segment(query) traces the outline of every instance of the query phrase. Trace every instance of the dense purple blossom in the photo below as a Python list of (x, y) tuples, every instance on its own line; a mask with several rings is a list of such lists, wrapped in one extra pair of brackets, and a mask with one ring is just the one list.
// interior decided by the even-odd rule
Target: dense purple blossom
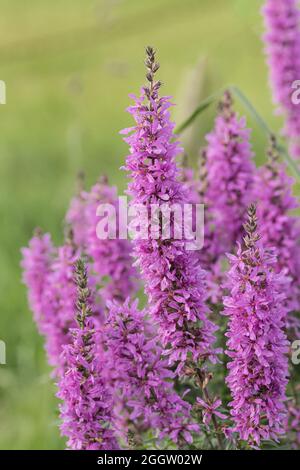
[(297, 0), (266, 0), (263, 10), (266, 32), (264, 36), (265, 46), (270, 73), (270, 80), (273, 93), (273, 98), (275, 102), (279, 107), (279, 112), (285, 115), (286, 121), (284, 132), (291, 142), (290, 148), (292, 155), (296, 158), (300, 158), (300, 114), (299, 105), (293, 103), (292, 94), (295, 90), (291, 86), (296, 80), (300, 80), (300, 10)]
[[(217, 328), (207, 319), (207, 310), (204, 303), (203, 280), (204, 276), (194, 251), (186, 251), (185, 241), (172, 238), (155, 240), (151, 236), (147, 239), (135, 239), (135, 251), (146, 286), (150, 304), (150, 313), (159, 324), (160, 337), (164, 347), (168, 347), (170, 364), (178, 362), (180, 372), (188, 356), (191, 355), (194, 361), (207, 358), (214, 359), (215, 353), (213, 346), (215, 339), (214, 333)], [(159, 66), (155, 63), (153, 49), (147, 48), (147, 66), (149, 71), (147, 75), (151, 87), (142, 89), (140, 98), (133, 96), (134, 104), (127, 110), (133, 115), (137, 126), (123, 131), (123, 133), (132, 134), (124, 139), (130, 145), (130, 154), (127, 158), (126, 168), (132, 179), (129, 185), (129, 194), (133, 197), (132, 204), (141, 204), (149, 208), (151, 204), (161, 205), (165, 203), (181, 205), (189, 200), (189, 194), (178, 178), (178, 169), (174, 158), (181, 152), (178, 143), (174, 138), (173, 131), (174, 126), (170, 119), (169, 109), (171, 105), (168, 97), (158, 97), (160, 83), (154, 81), (154, 74)]]
[[(74, 233), (74, 241), (80, 249), (90, 257), (90, 266), (92, 271), (94, 271), (94, 280), (99, 286), (101, 296), (105, 305), (105, 301), (115, 299), (122, 300), (137, 291), (136, 271), (132, 265), (131, 248), (130, 244), (127, 240), (118, 238), (118, 226), (114, 238), (99, 239), (97, 235), (97, 224), (101, 221), (102, 217), (97, 216), (97, 209), (100, 204), (111, 204), (115, 209), (117, 217), (116, 221), (118, 224), (118, 197), (116, 187), (109, 186), (107, 178), (103, 177), (91, 188), (90, 192), (81, 191), (76, 197), (72, 199), (70, 207), (67, 213), (66, 220), (71, 226)], [(103, 218), (106, 220), (106, 214)]]
[(206, 186), (204, 202), (210, 214), (210, 222), (214, 225), (215, 239), (211, 248), (215, 250), (209, 255), (216, 259), (220, 253), (224, 255), (227, 251), (231, 251), (237, 240), (241, 240), (242, 232), (242, 224), (243, 216), (251, 200), (251, 190), (253, 182), (254, 168), (251, 147), (249, 139), (250, 135), (250, 130), (246, 128), (245, 118), (239, 118), (232, 108), (232, 98), (230, 92), (225, 92), (224, 96), (219, 105), (219, 113), (216, 119), (213, 131), (206, 136), (207, 143), (206, 154)]
[(198, 253), (199, 261), (201, 265), (206, 271), (206, 280), (205, 297), (207, 302), (211, 305), (215, 306), (221, 304), (222, 300), (222, 286), (224, 279), (224, 260), (227, 246), (224, 246), (223, 237), (224, 230), (222, 226), (216, 223), (212, 202), (207, 196), (208, 179), (207, 160), (207, 151), (205, 148), (201, 155), (199, 173), (199, 184), (198, 188), (199, 192), (199, 199), (202, 204), (204, 204), (204, 246)]
[(23, 283), (27, 286), (29, 303), (40, 333), (44, 333), (44, 327), (46, 319), (43, 310), (43, 297), (48, 275), (51, 269), (52, 259), (54, 255), (54, 250), (50, 235), (48, 234), (42, 234), (40, 230), (38, 230), (30, 241), (28, 247), (22, 249), (22, 260), (21, 264), (23, 271)]
[[(110, 204), (115, 208), (116, 214), (116, 219), (118, 222), (118, 202), (117, 189), (108, 185), (106, 180), (102, 179), (97, 184), (93, 186), (88, 196), (88, 202), (86, 208), (86, 218), (88, 222), (86, 245), (86, 251), (92, 260), (92, 267), (100, 281), (101, 291), (102, 297), (106, 300), (110, 300), (114, 299), (123, 301), (129, 296), (137, 290), (136, 275), (136, 271), (133, 266), (131, 251), (131, 246), (128, 240), (119, 238), (118, 233), (118, 227), (115, 233), (116, 237), (112, 239), (108, 238), (102, 240), (98, 238), (96, 231), (97, 225), (101, 219), (96, 213), (99, 204)], [(109, 278), (106, 282), (102, 282), (105, 278)]]
[(88, 195), (87, 191), (81, 190), (77, 195), (72, 198), (66, 216), (66, 222), (72, 229), (74, 242), (77, 246), (83, 250), (85, 250), (86, 244), (87, 235), (87, 231), (89, 224), (86, 215), (86, 207)]
[[(145, 312), (137, 310), (137, 302), (130, 304), (128, 300), (123, 304), (109, 303), (108, 307), (109, 311), (105, 331), (108, 367), (107, 367), (117, 400), (116, 416), (122, 428), (134, 435), (135, 429), (150, 428), (157, 433), (159, 438), (167, 437), (177, 443), (192, 443), (192, 437), (191, 432), (199, 430), (198, 426), (192, 422), (190, 417), (191, 407), (188, 403), (182, 400), (174, 390), (170, 379), (174, 377), (174, 373), (169, 370), (167, 360), (162, 358), (163, 351), (157, 342), (155, 330), (151, 321), (145, 317)], [(136, 427), (130, 425), (136, 423)]]
[[(80, 450), (110, 450), (117, 449), (118, 445), (111, 426), (111, 416), (113, 405), (112, 396), (103, 377), (103, 370), (105, 366), (105, 360), (101, 350), (101, 332), (97, 329), (97, 325), (92, 316), (92, 312), (89, 302), (89, 292), (86, 272), (80, 259), (76, 266), (76, 280), (78, 288), (77, 301), (77, 318), (78, 326), (70, 330), (71, 340), (70, 344), (64, 347), (63, 355), (67, 368), (58, 385), (59, 391), (57, 395), (63, 402), (60, 406), (61, 428), (61, 433), (69, 438), (67, 444), (70, 449)], [(73, 316), (75, 317), (75, 308), (73, 308)]]
[(50, 273), (48, 274), (43, 294), (42, 304), (43, 312), (45, 319), (43, 333), (45, 337), (47, 354), (50, 365), (54, 367), (56, 374), (60, 374), (64, 371), (65, 363), (62, 353), (62, 347), (70, 342), (70, 336), (69, 329), (75, 326), (74, 313), (74, 306), (76, 299), (76, 288), (73, 278), (73, 266), (79, 256), (78, 252), (71, 243), (68, 243), (58, 248), (57, 253), (53, 260)]
[[(299, 219), (290, 212), (299, 207), (299, 203), (292, 193), (293, 183), (293, 179), (287, 175), (287, 169), (285, 164), (280, 163), (275, 141), (274, 140), (269, 151), (269, 159), (268, 163), (259, 169), (256, 174), (254, 196), (258, 202), (257, 212), (259, 220), (263, 221), (260, 229), (260, 233), (262, 241), (265, 246), (270, 246), (275, 248), (278, 256), (275, 268), (276, 272), (280, 272), (283, 268), (291, 279), (291, 285), (287, 294), (288, 308), (291, 311), (300, 310), (300, 230)], [(289, 326), (296, 326), (296, 318), (291, 315), (289, 317)]]
[(281, 273), (277, 274), (274, 270), (277, 261), (273, 251), (265, 249), (260, 242), (256, 229), (256, 222), (255, 207), (251, 206), (249, 210), (249, 220), (245, 227), (247, 235), (244, 239), (244, 248), (239, 245), (237, 256), (229, 255), (231, 267), (228, 273), (228, 287), (230, 291), (230, 296), (224, 298), (225, 315), (229, 316), (227, 348), (226, 352), (230, 359), (228, 364), (229, 372), (227, 380), (233, 399), (229, 404), (234, 425), (232, 430), (238, 433), (240, 439), (246, 441), (251, 445), (259, 445), (261, 440), (276, 439), (285, 432), (284, 427), (286, 417), (285, 392), (288, 379), (288, 366), (287, 353), (289, 349), (289, 344), (284, 329), (286, 321), (285, 291), (288, 287), (288, 281)]

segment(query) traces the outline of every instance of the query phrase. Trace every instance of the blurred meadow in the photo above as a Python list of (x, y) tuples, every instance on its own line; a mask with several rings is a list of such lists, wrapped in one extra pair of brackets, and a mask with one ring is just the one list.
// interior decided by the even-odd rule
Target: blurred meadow
[[(0, 280), (1, 290), (0, 339), (6, 342), (8, 364), (0, 366), (0, 449), (51, 449), (64, 448), (64, 442), (59, 436), (55, 387), (50, 380), (41, 338), (37, 334), (27, 303), (25, 287), (21, 284), (20, 247), (26, 245), (35, 226), (51, 232), (56, 243), (62, 242), (62, 222), (67, 205), (75, 189), (77, 172), (82, 169), (86, 172), (88, 184), (92, 184), (101, 173), (107, 174), (112, 184), (117, 184), (122, 192), (126, 182), (125, 175), (119, 169), (128, 150), (117, 132), (132, 123), (130, 117), (124, 110), (129, 103), (128, 93), (137, 92), (144, 81), (144, 45), (153, 45), (157, 50), (161, 68), (159, 76), (164, 84), (164, 93), (173, 95), (177, 105), (172, 111), (177, 124), (181, 123), (205, 97), (227, 84), (235, 84), (244, 92), (273, 129), (279, 129), (282, 121), (274, 117), (261, 43), (262, 22), (260, 15), (261, 0), (154, 0), (150, 2), (137, 0), (26, 0), (0, 0), (0, 79), (7, 83), (7, 105), (0, 105), (1, 120), (0, 141), (0, 218)], [(214, 107), (200, 116), (193, 127), (182, 135), (191, 162), (195, 163), (198, 149), (203, 143), (203, 136), (211, 128)], [(257, 162), (263, 162), (265, 138), (258, 126), (250, 120)]]

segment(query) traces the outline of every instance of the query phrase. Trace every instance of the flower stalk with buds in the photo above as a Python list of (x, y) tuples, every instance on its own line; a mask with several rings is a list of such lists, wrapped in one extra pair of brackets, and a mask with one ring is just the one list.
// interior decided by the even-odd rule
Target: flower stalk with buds
[(288, 287), (288, 281), (282, 273), (277, 273), (273, 270), (276, 265), (276, 256), (273, 251), (268, 251), (261, 243), (257, 227), (256, 207), (252, 204), (248, 211), (248, 220), (245, 225), (246, 234), (242, 245), (238, 245), (237, 255), (229, 255), (231, 267), (228, 273), (228, 279), (227, 286), (230, 291), (230, 295), (224, 298), (225, 314), (229, 319), (227, 337), (227, 349), (226, 353), (229, 357), (227, 383), (231, 391), (232, 399), (230, 403), (233, 424), (232, 431), (237, 433), (240, 440), (245, 441), (254, 446), (259, 445), (262, 440), (277, 440), (284, 432), (284, 425), (286, 417), (286, 388), (288, 380), (288, 366), (287, 355), (289, 344), (284, 330), (287, 312), (285, 304), (285, 292)]

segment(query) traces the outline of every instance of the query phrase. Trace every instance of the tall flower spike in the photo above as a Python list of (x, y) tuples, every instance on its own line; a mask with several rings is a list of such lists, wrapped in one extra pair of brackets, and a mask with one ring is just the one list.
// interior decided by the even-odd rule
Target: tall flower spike
[(82, 190), (72, 201), (66, 217), (66, 221), (71, 224), (74, 234), (74, 239), (75, 243), (80, 249), (82, 253), (89, 256), (91, 269), (94, 273), (93, 280), (99, 285), (101, 296), (105, 304), (107, 300), (114, 299), (124, 301), (126, 297), (136, 292), (138, 287), (136, 280), (137, 276), (136, 270), (132, 266), (131, 246), (128, 240), (119, 239), (118, 234), (115, 239), (99, 239), (96, 231), (100, 218), (97, 214), (97, 209), (100, 204), (109, 204), (113, 206), (118, 214), (118, 205), (117, 188), (109, 186), (107, 178), (103, 175), (88, 193)]
[(78, 326), (71, 330), (72, 339), (71, 344), (65, 346), (63, 355), (68, 366), (58, 385), (59, 391), (57, 395), (63, 402), (60, 406), (61, 428), (62, 434), (68, 437), (67, 448), (78, 450), (111, 450), (118, 449), (118, 445), (111, 427), (112, 397), (103, 379), (103, 370), (104, 366), (103, 357), (99, 349), (101, 334), (97, 329), (90, 303), (87, 272), (83, 262), (80, 258), (76, 263), (75, 278), (77, 286), (77, 320)]
[(284, 433), (284, 429), (286, 417), (285, 392), (288, 379), (288, 366), (287, 353), (289, 349), (289, 342), (284, 331), (286, 320), (285, 292), (288, 287), (288, 281), (282, 273), (277, 274), (274, 270), (277, 261), (273, 251), (267, 251), (261, 243), (257, 228), (257, 222), (255, 206), (251, 205), (248, 212), (248, 220), (245, 226), (246, 234), (242, 248), (239, 244), (237, 256), (229, 255), (231, 267), (228, 273), (228, 287), (230, 291), (230, 296), (224, 298), (225, 313), (229, 318), (227, 337), (227, 354), (230, 359), (228, 366), (229, 371), (227, 382), (233, 399), (229, 404), (234, 425), (232, 431), (237, 432), (240, 439), (254, 446), (260, 444), (261, 440), (276, 440)]
[(30, 241), (28, 247), (22, 249), (22, 257), (21, 266), (23, 270), (23, 282), (27, 287), (29, 304), (34, 316), (34, 318), (40, 333), (44, 333), (46, 319), (43, 310), (43, 296), (47, 281), (47, 277), (51, 269), (52, 259), (54, 255), (54, 250), (50, 235), (48, 234), (43, 234), (38, 228)]
[(252, 153), (249, 139), (250, 135), (250, 130), (246, 128), (245, 117), (239, 118), (233, 109), (233, 102), (230, 92), (226, 91), (219, 105), (219, 113), (216, 119), (213, 131), (206, 136), (207, 143), (206, 154), (206, 174), (207, 187), (205, 193), (205, 202), (209, 209), (214, 225), (220, 252), (224, 254), (231, 251), (237, 241), (241, 241), (243, 216), (251, 199), (251, 190), (253, 181), (254, 167), (252, 160)]
[[(120, 239), (118, 235), (118, 229), (116, 232), (116, 238), (112, 239), (99, 239), (96, 231), (100, 218), (97, 214), (97, 209), (100, 204), (109, 204), (115, 208), (117, 219), (119, 215), (117, 189), (108, 185), (108, 181), (106, 177), (102, 177), (92, 188), (88, 196), (88, 200), (86, 208), (86, 218), (88, 222), (86, 245), (86, 252), (91, 258), (91, 265), (101, 287), (101, 295), (105, 301), (114, 299), (122, 302), (129, 296), (137, 291), (137, 274), (135, 269), (132, 265), (132, 260), (131, 245), (128, 240)], [(109, 279), (104, 281), (107, 277)]]
[(222, 236), (224, 229), (221, 225), (215, 223), (212, 202), (207, 196), (208, 181), (207, 160), (207, 150), (203, 148), (199, 161), (199, 180), (198, 189), (200, 202), (204, 205), (205, 210), (204, 215), (204, 246), (198, 253), (199, 261), (201, 265), (206, 271), (206, 291), (205, 293), (207, 302), (213, 306), (221, 304), (222, 298), (222, 292), (221, 285), (223, 284), (224, 276), (223, 267), (226, 247), (222, 243)]
[(146, 427), (154, 430), (159, 438), (168, 437), (176, 443), (183, 445), (192, 442), (191, 432), (200, 430), (198, 426), (190, 419), (191, 406), (177, 395), (170, 380), (175, 375), (168, 368), (167, 360), (162, 358), (162, 349), (156, 340), (156, 333), (152, 322), (147, 319), (144, 312), (138, 310), (136, 301), (131, 306), (128, 299), (125, 304), (109, 303), (108, 307), (109, 311), (105, 332), (108, 365), (107, 369), (110, 373), (110, 380), (115, 391), (117, 406), (115, 415), (120, 423), (123, 431), (129, 432), (137, 438), (139, 431)]
[(54, 367), (56, 375), (60, 375), (64, 372), (65, 364), (62, 355), (62, 351), (63, 345), (70, 343), (69, 329), (75, 326), (74, 313), (74, 305), (76, 298), (76, 289), (73, 279), (73, 266), (80, 255), (71, 242), (70, 242), (58, 248), (57, 254), (53, 260), (50, 273), (48, 274), (43, 294), (43, 301), (42, 306), (45, 319), (43, 332), (45, 336), (46, 344), (46, 348), (49, 364)]
[[(213, 347), (216, 327), (207, 319), (207, 310), (204, 303), (203, 280), (203, 272), (199, 266), (197, 257), (193, 251), (186, 251), (184, 240), (153, 238), (149, 229), (149, 239), (135, 239), (135, 252), (145, 283), (150, 302), (150, 313), (159, 325), (160, 337), (164, 347), (168, 347), (168, 352), (170, 364), (178, 364), (178, 374), (182, 370), (189, 354), (194, 361), (203, 360), (207, 358), (214, 360), (216, 352)], [(132, 198), (132, 204), (143, 204), (150, 211), (152, 203), (159, 207), (167, 203), (169, 208), (176, 203), (180, 205), (189, 200), (189, 193), (184, 190), (184, 186), (178, 179), (179, 172), (174, 158), (181, 152), (178, 143), (174, 138), (173, 130), (174, 126), (170, 119), (169, 109), (171, 105), (168, 97), (159, 97), (160, 82), (155, 80), (155, 73), (158, 69), (153, 48), (148, 47), (146, 51), (147, 56), (146, 61), (148, 86), (143, 88), (140, 97), (133, 96), (135, 104), (128, 109), (136, 121), (136, 126), (121, 132), (125, 134), (132, 133), (124, 140), (129, 144), (130, 154), (127, 158), (125, 167), (132, 179), (127, 189)], [(145, 222), (140, 219), (140, 227)]]
[(284, 115), (286, 119), (284, 133), (290, 140), (291, 145), (290, 150), (294, 158), (300, 158), (300, 114), (299, 105), (292, 100), (292, 95), (294, 92), (293, 83), (300, 79), (300, 10), (298, 4), (298, 0), (266, 0), (262, 11), (264, 17), (266, 32), (264, 35), (265, 48), (269, 70), (270, 81), (273, 94), (273, 100), (279, 107), (279, 112)]
[[(268, 152), (268, 162), (258, 170), (255, 179), (254, 192), (254, 196), (258, 202), (258, 206), (257, 211), (259, 219), (263, 221), (260, 231), (262, 241), (265, 246), (270, 246), (276, 248), (278, 259), (275, 268), (277, 273), (284, 269), (291, 280), (291, 285), (287, 295), (288, 308), (291, 312), (300, 310), (300, 225), (297, 217), (291, 214), (293, 210), (299, 208), (299, 203), (292, 193), (294, 180), (288, 176), (286, 165), (280, 162), (275, 139), (272, 138)], [(288, 318), (288, 326), (299, 330), (299, 322), (292, 313)]]

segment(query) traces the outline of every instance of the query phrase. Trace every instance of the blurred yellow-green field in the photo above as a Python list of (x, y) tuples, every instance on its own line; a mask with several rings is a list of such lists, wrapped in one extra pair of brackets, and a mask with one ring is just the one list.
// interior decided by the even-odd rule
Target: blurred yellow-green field
[[(178, 124), (207, 96), (224, 85), (235, 84), (245, 93), (273, 129), (280, 129), (281, 121), (274, 117), (261, 43), (262, 22), (259, 11), (261, 0), (154, 0), (150, 2), (137, 0), (62, 0), (54, 2), (49, 0), (0, 0), (0, 79), (5, 81), (7, 89), (7, 104), (0, 106), (1, 121), (0, 138), (0, 218), (0, 282), (1, 288), (0, 339), (6, 342), (8, 364), (0, 366), (0, 449), (49, 449), (64, 448), (64, 442), (59, 436), (55, 388), (50, 379), (41, 340), (38, 336), (28, 308), (25, 287), (21, 284), (20, 247), (26, 244), (36, 226), (51, 232), (56, 243), (62, 242), (62, 219), (75, 187), (75, 176), (83, 168), (90, 184), (102, 173), (106, 173), (112, 183), (124, 189), (126, 176), (119, 170), (127, 150), (118, 131), (130, 124), (130, 116), (124, 111), (129, 102), (128, 93), (137, 91), (144, 82), (143, 56), (145, 46), (151, 43), (157, 50), (161, 66), (160, 77), (164, 84), (164, 93), (173, 95), (177, 105), (172, 112)], [(195, 161), (197, 148), (203, 144), (203, 137), (212, 125), (213, 109), (200, 116), (192, 130), (183, 135), (191, 161)], [(265, 138), (256, 124), (249, 120), (253, 128), (253, 139), (258, 163), (264, 159)]]

